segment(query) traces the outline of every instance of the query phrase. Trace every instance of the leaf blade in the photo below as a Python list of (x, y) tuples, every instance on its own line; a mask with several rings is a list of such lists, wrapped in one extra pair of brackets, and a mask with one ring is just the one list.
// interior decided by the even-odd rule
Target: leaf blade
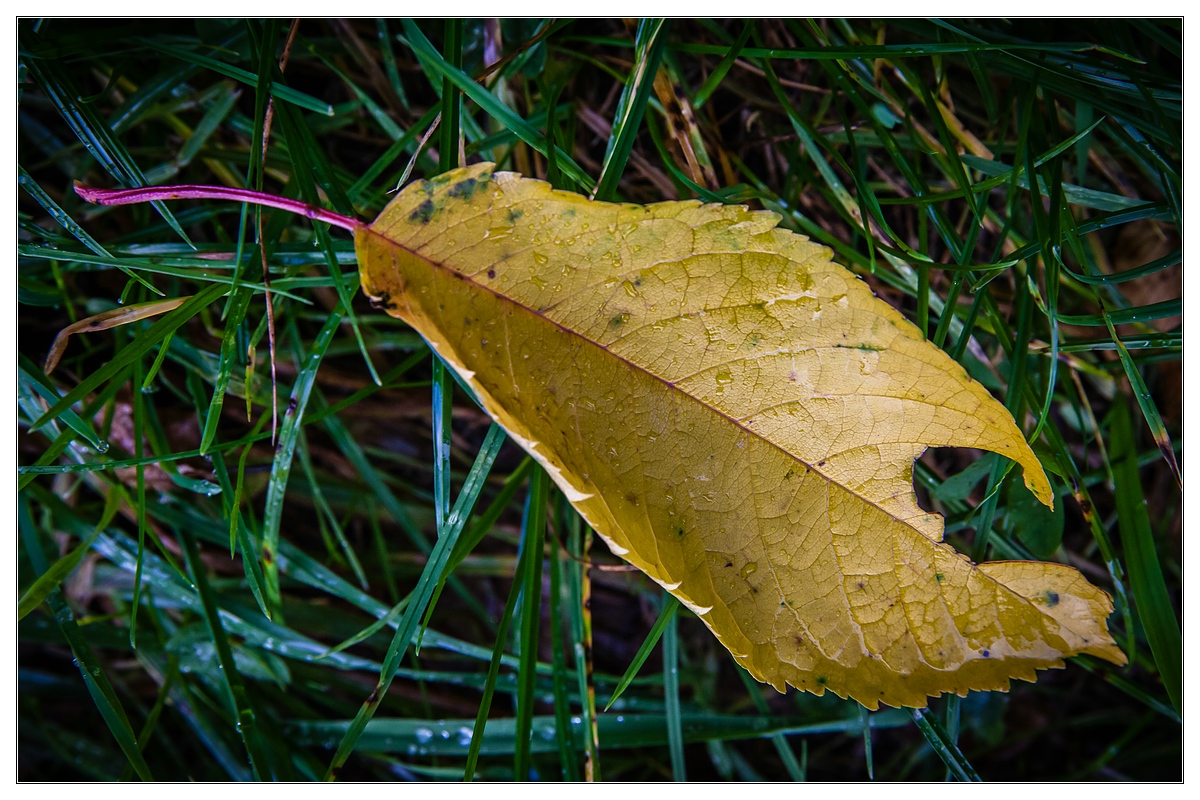
[[(591, 202), (483, 164), (415, 183), (397, 197), (376, 223), (355, 233), (366, 294), (417, 329), (475, 392), (485, 409), (539, 462), (610, 548), (653, 578), (702, 618), (751, 675), (782, 690), (787, 683), (819, 694), (828, 688), (866, 704), (925, 706), (927, 696), (1008, 687), (1009, 678), (1035, 679), (1035, 669), (1061, 666), (1063, 655), (1086, 651), (1119, 662), (1104, 625), (1112, 601), (1069, 568), (1030, 562), (972, 565), (941, 542), (942, 519), (919, 510), (911, 489), (912, 461), (927, 446), (968, 446), (1000, 452), (1022, 464), (1026, 485), (1047, 505), (1053, 496), (1043, 470), (1006, 410), (898, 314), (808, 240), (775, 228), (776, 215), (688, 202), (642, 207)], [(897, 430), (840, 430), (841, 419), (888, 419), (902, 420)], [(969, 621), (976, 601), (986, 607), (984, 631)], [(934, 603), (930, 616), (910, 621), (920, 603)]]

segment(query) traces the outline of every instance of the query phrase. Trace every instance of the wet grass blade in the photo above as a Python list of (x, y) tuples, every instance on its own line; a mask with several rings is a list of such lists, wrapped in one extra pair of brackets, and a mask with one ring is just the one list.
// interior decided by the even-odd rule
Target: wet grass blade
[[(83, 244), (97, 254), (111, 259), (112, 255), (69, 216), (33, 179), (22, 166), (18, 165), (18, 183), (55, 221)], [(140, 283), (150, 290), (161, 296), (165, 296), (163, 292), (126, 266), (120, 264), (118, 268), (132, 279)]]
[[(439, 154), (439, 167), (443, 173), (462, 165), (459, 156), (460, 141), (461, 137), (462, 101), (460, 96), (448, 74), (443, 74), (442, 82), (441, 143)], [(445, 22), (444, 55), (446, 63), (455, 70), (462, 70), (462, 51), (463, 21), (459, 19), (450, 19)]]
[[(417, 632), (417, 628), (437, 585), (438, 580), (469, 517), (478, 494), (478, 486), (469, 491), (462, 491), (447, 521), (446, 528), (429, 555), (410, 602), (399, 622), (374, 689), (362, 705), (342, 739), (325, 775), (325, 780), (331, 780), (345, 763), (353, 751), (367, 723), (374, 714), (391, 684), (402, 658)], [(503, 439), (503, 432), (496, 426), (492, 426), (476, 461), (480, 466), (478, 477), (480, 485), (488, 472)]]
[(730, 46), (712, 73), (697, 92), (693, 100), (694, 107), (698, 110), (704, 105), (724, 79), (745, 46), (754, 30), (754, 20), (747, 20), (736, 41)]
[[(54, 589), (45, 597), (56, 623), (71, 650), (75, 663), (91, 697), (106, 725), (129, 762), (143, 781), (153, 781), (152, 774), (142, 755), (128, 718), (102, 665), (98, 660), (60, 590)], [(29, 510), (28, 495), (20, 494), (18, 500), (18, 528), (26, 554), (38, 576), (45, 574), (50, 567)]]
[(667, 627), (675, 617), (679, 609), (679, 602), (671, 595), (667, 595), (658, 617), (614, 691), (603, 711), (608, 711), (636, 677), (640, 669), (651, 653)]
[[(460, 70), (447, 63), (411, 19), (402, 20), (409, 44), (416, 51), (435, 69), (448, 79), (483, 110), (510, 130), (531, 147), (544, 155), (547, 150), (545, 138), (539, 131), (506, 106), (490, 92)], [(579, 185), (593, 185), (593, 179), (565, 152), (560, 149), (557, 154), (560, 169)]]
[(285, 779), (285, 775), (273, 775), (260, 735), (255, 714), (240, 673), (237, 668), (215, 601), (195, 539), (190, 531), (184, 528), (177, 531), (182, 544), (186, 563), (202, 606), (210, 637), (215, 647), (221, 670), (237, 722), (237, 729), (241, 735), (255, 777), (260, 780), (267, 780), (271, 778)]
[[(864, 756), (868, 778), (871, 782), (875, 780), (875, 774), (873, 752), (872, 719), (869, 711), (864, 706), (858, 705), (858, 712), (862, 727), (862, 733), (864, 749)], [(953, 741), (953, 737), (949, 738)]]
[[(527, 546), (526, 538), (522, 536), (521, 547), (508, 598), (498, 624), (483, 693), (470, 738), (463, 780), (469, 782), (474, 780), (479, 757), (487, 728), (489, 715), (500, 667), (503, 662), (503, 654), (508, 642), (508, 632), (520, 597), (526, 584), (525, 574), (533, 568), (532, 562), (542, 560), (542, 551), (535, 552)], [(528, 505), (522, 528), (523, 533), (528, 530)], [(512, 742), (516, 742), (515, 731), (516, 720), (512, 720), (514, 731)], [(531, 477), (531, 495), (533, 482), (538, 478)]]
[(1153, 438), (1175, 478), (1178, 485), (1182, 490), (1182, 479), (1174, 448), (1161, 416), (1137, 365), (1130, 354), (1128, 349), (1117, 334), (1110, 314), (1105, 313), (1105, 322), (1127, 378), (1130, 382), (1137, 403), (1149, 428)]
[(951, 739), (937, 717), (926, 709), (908, 709), (912, 719), (933, 750), (943, 761), (953, 776), (958, 780), (964, 782), (980, 782), (980, 777), (958, 747)]
[(340, 305), (331, 312), (310, 346), (297, 374), (281, 424), (271, 468), (263, 514), (261, 560), (268, 603), (273, 615), (279, 612), (282, 599), (280, 592), (277, 558), (279, 548), (283, 503), (292, 466), (300, 424), (312, 393), (318, 368), (343, 318)]
[[(18, 383), (31, 393), (41, 398), (48, 405), (55, 403), (62, 397), (57, 389), (38, 367), (22, 354), (18, 356)], [(86, 420), (68, 407), (58, 415), (57, 419), (81, 437), (100, 453), (106, 452), (109, 446)], [(35, 429), (41, 426), (30, 426)]]
[[(46, 93), (89, 153), (123, 186), (134, 188), (146, 186), (147, 182), (139, 167), (103, 120), (86, 104), (79, 102), (80, 93), (66, 73), (51, 59), (43, 59), (35, 56), (23, 59), (24, 64)], [(184, 242), (191, 245), (190, 241), (179, 224), (163, 202), (157, 200), (151, 204)], [(23, 25), (18, 28), (23, 50), (36, 52), (39, 44), (38, 35)]]
[(432, 424), (434, 455), (433, 471), (435, 520), (439, 536), (444, 532), (450, 510), (451, 478), (451, 426), (452, 404), (454, 382), (441, 358), (435, 353), (433, 357), (432, 399)]
[(672, 770), (672, 774), (674, 782), (687, 782), (682, 725), (682, 714), (679, 692), (679, 660), (678, 615), (672, 614), (668, 619), (663, 631), (663, 684), (667, 738)]
[[(571, 706), (567, 681), (566, 654), (564, 640), (563, 594), (561, 548), (556, 540), (553, 545), (549, 560), (550, 572), (550, 619), (556, 740), (558, 744), (562, 779), (569, 782), (579, 781), (578, 768), (570, 725)], [(562, 530), (563, 514), (574, 514), (560, 494), (557, 519), (559, 523), (558, 529)]]
[(531, 477), (521, 541), (523, 556), (527, 563), (522, 582), (520, 606), (518, 692), (517, 697), (514, 758), (514, 781), (531, 781), (530, 741), (536, 690), (536, 671), (542, 603), (542, 581), (547, 504), (550, 484), (544, 469), (534, 470)]
[(592, 194), (596, 200), (611, 201), (615, 199), (617, 187), (623, 174), (644, 115), (646, 105), (652, 93), (654, 80), (666, 46), (668, 24), (665, 19), (641, 19), (638, 24), (634, 42), (634, 63), (619, 100), (602, 166), (600, 178)]
[(239, 331), (248, 311), (254, 293), (244, 285), (235, 291), (228, 309), (222, 340), (219, 369), (204, 422), (199, 450), (201, 454), (206, 453), (215, 439), (223, 405), (236, 360), (236, 351), (239, 340)]
[(1138, 468), (1129, 410), (1118, 400), (1111, 413), (1111, 438), (1113, 469), (1117, 481), (1116, 498), (1119, 527), (1132, 593), (1164, 687), (1176, 710), (1182, 713), (1182, 645), (1180, 629), (1164, 579), (1147, 511)]
[[(256, 86), (258, 79), (255, 74), (193, 51), (151, 38), (138, 39), (139, 44), (187, 62), (201, 66), (250, 86)], [(271, 94), (278, 99), (303, 109), (325, 116), (333, 116), (334, 110), (330, 104), (278, 82), (270, 82)]]
[(571, 514), (568, 520), (568, 552), (572, 558), (569, 572), (570, 628), (573, 659), (581, 708), (581, 717), (584, 742), (583, 749), (585, 754), (584, 779), (589, 782), (600, 780), (598, 721), (596, 710), (592, 654), (591, 583), (588, 560), (592, 537), (591, 529), (585, 527), (579, 515)]

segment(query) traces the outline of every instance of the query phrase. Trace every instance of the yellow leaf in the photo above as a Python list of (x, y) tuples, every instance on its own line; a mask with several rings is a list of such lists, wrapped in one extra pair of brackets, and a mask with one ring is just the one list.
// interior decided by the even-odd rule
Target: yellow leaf
[(597, 202), (482, 164), (411, 184), (355, 240), (364, 289), (381, 307), (412, 325), (473, 389), (492, 417), (545, 468), (576, 509), (619, 555), (638, 567), (696, 613), (749, 673), (783, 691), (787, 684), (819, 694), (828, 689), (866, 705), (923, 706), (940, 693), (1007, 689), (1011, 677), (1034, 681), (1036, 669), (1062, 666), (1062, 657), (1083, 651), (1121, 664), (1125, 659), (1106, 631), (1111, 599), (1070, 567), (1032, 562), (973, 564), (942, 541), (943, 519), (919, 509), (912, 487), (912, 462), (930, 445), (992, 450), (1020, 463), (1026, 484), (1043, 503), (1053, 503), (1046, 476), (1006, 409), (818, 244), (776, 227), (777, 214), (689, 201), (640, 206)]

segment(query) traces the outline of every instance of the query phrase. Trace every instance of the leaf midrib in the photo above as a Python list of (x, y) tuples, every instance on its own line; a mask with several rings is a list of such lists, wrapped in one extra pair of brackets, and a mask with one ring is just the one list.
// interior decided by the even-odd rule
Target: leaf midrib
[(382, 240), (433, 267), (457, 275), (462, 282), (467, 283), (476, 289), (490, 294), (518, 309), (603, 352), (608, 357), (616, 359), (647, 376), (667, 389), (691, 400), (704, 409), (724, 419), (731, 425), (778, 451), (807, 469), (819, 475), (828, 482), (841, 488), (864, 504), (875, 508), (892, 520), (910, 527), (923, 536), (919, 530), (859, 493), (752, 428), (743, 424), (735, 418), (686, 391), (640, 364), (610, 350), (604, 345), (574, 329), (560, 323), (506, 294), (476, 281), (473, 274), (469, 275), (456, 269), (447, 263), (436, 261), (420, 253), (377, 230), (374, 223), (365, 227), (366, 233), (378, 237)]

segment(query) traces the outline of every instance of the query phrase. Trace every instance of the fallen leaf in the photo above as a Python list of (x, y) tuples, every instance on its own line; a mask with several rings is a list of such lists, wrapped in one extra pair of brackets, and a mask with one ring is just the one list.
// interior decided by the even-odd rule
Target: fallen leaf
[(783, 692), (786, 684), (821, 694), (827, 689), (866, 705), (925, 706), (930, 695), (1007, 689), (1011, 678), (1035, 680), (1035, 670), (1063, 666), (1062, 657), (1086, 652), (1122, 665), (1126, 659), (1106, 631), (1112, 600), (1069, 566), (1035, 562), (973, 563), (942, 542), (943, 520), (918, 508), (912, 486), (913, 461), (929, 446), (971, 447), (996, 452), (1019, 463), (1027, 488), (1046, 506), (1054, 501), (1043, 469), (1003, 405), (850, 272), (831, 262), (828, 249), (778, 227), (776, 214), (690, 201), (643, 206), (600, 203), (481, 164), (409, 185), (355, 240), (364, 288), (376, 303), (415, 328), (475, 392), (488, 413), (545, 468), (576, 509), (613, 549), (692, 609), (751, 674)]

